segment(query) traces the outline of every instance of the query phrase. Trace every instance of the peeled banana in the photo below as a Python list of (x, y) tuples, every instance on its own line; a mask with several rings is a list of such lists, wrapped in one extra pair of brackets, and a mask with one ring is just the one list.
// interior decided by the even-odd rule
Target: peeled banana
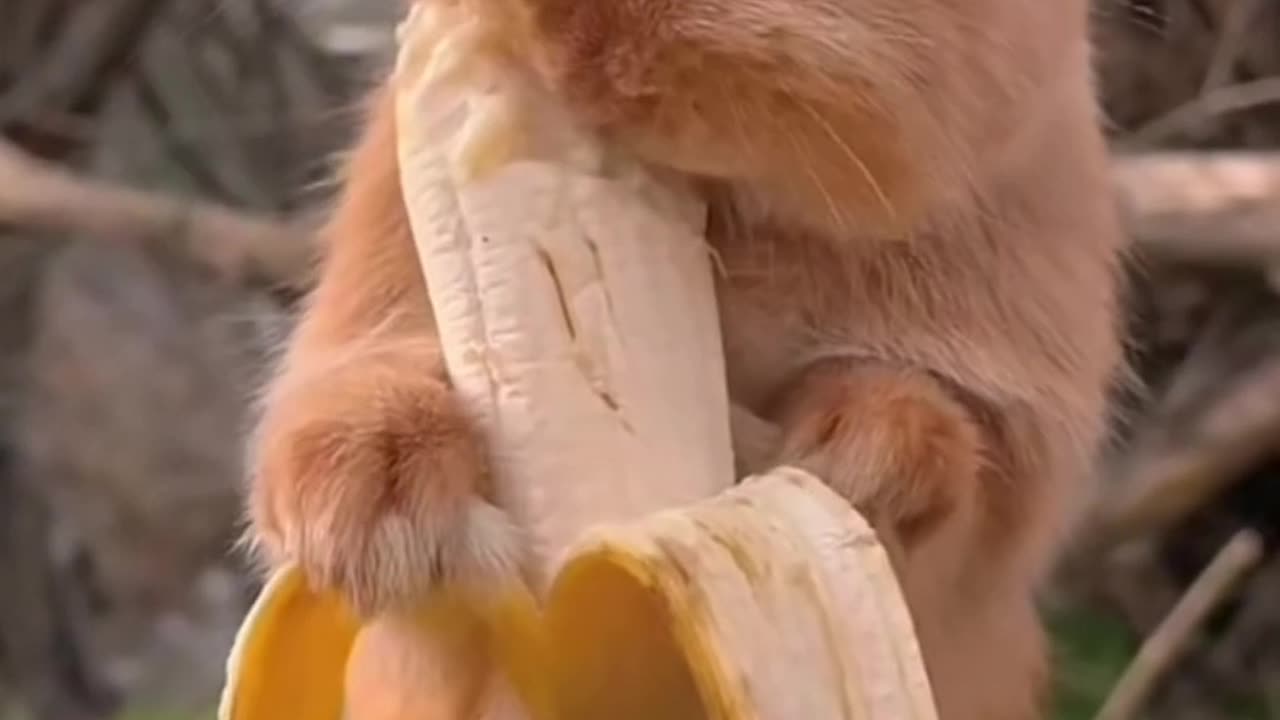
[(452, 383), (487, 435), (501, 505), (529, 532), (531, 583), (471, 598), (459, 592), (431, 599), (418, 613), (358, 623), (338, 599), (313, 592), (290, 567), (279, 569), (246, 619), (231, 657), (219, 720), (526, 720), (826, 720), (934, 720), (936, 714), (911, 623), (885, 552), (862, 518), (814, 477), (788, 467), (735, 485), (727, 398), (710, 256), (703, 240), (705, 207), (678, 179), (660, 176), (579, 128), (521, 63), (525, 29), (518, 12), (483, 18), (461, 2), (421, 3), (402, 28), (397, 78), (399, 154), (404, 192)]

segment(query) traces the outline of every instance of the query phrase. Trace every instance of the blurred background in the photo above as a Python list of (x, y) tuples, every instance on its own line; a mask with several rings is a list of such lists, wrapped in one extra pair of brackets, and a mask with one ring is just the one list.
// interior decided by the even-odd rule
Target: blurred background
[[(230, 549), (237, 534), (243, 437), (255, 391), (309, 281), (310, 229), (331, 190), (332, 159), (350, 139), (361, 96), (389, 60), (397, 0), (0, 0), (0, 720), (212, 719), (227, 649), (256, 586)], [(1055, 720), (1150, 718), (1188, 720), (1280, 718), (1280, 558), (1273, 549), (1280, 518), (1280, 154), (1280, 5), (1276, 0), (1095, 0), (1099, 74), (1115, 156), (1116, 193), (1136, 243), (1131, 315), (1133, 357), (1145, 389), (1118, 399), (1116, 441), (1101, 466), (1102, 490), (1043, 599), (1055, 644)]]

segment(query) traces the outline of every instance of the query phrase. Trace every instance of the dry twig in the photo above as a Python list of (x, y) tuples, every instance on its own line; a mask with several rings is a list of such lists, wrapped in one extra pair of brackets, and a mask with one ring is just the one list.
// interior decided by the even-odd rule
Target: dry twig
[(1263, 541), (1254, 531), (1246, 529), (1238, 532), (1218, 553), (1175, 606), (1163, 622), (1147, 640), (1123, 675), (1095, 720), (1128, 720), (1136, 715), (1162, 676), (1182, 656), (1195, 632), (1210, 613), (1224, 600), (1237, 584), (1259, 561), (1263, 554)]
[[(1149, 434), (1140, 438), (1126, 457), (1107, 502), (1097, 504), (1094, 532), (1087, 533), (1091, 549), (1113, 545), (1144, 535), (1162, 532), (1214, 497), (1275, 446), (1280, 436), (1280, 358), (1270, 358), (1235, 382), (1228, 381), (1202, 411), (1192, 427), (1171, 435), (1158, 424)], [(1221, 371), (1215, 364), (1188, 368), (1189, 373), (1215, 373)]]
[(0, 141), (0, 223), (45, 232), (87, 236), (123, 242), (157, 242), (160, 246), (175, 248), (210, 267), (227, 280), (260, 282), (291, 291), (305, 288), (310, 282), (313, 249), (309, 233), (292, 225), (247, 216), (217, 205), (125, 188), (78, 176), (32, 157), (11, 145)]
[(1266, 268), (1280, 265), (1280, 153), (1248, 152), (1157, 152), (1117, 156), (1113, 164), (1113, 177), (1120, 206), (1135, 242), (1155, 255), (1178, 260), (1214, 264), (1236, 264)]
[(1166, 142), (1180, 134), (1222, 116), (1280, 102), (1280, 77), (1268, 77), (1252, 81), (1220, 87), (1202, 94), (1195, 99), (1157, 118), (1134, 133), (1124, 144), (1130, 147), (1154, 147)]

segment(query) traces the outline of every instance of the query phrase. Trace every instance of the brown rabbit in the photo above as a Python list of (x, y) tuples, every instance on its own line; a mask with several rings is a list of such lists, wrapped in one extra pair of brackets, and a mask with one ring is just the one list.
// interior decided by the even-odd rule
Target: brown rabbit
[[(1119, 361), (1117, 290), (1122, 247), (1091, 83), (1086, 0), (526, 0), (536, 10), (539, 66), (576, 114), (650, 162), (695, 176), (712, 206), (710, 238), (727, 271), (719, 288), (731, 396), (737, 405), (779, 425), (781, 449), (762, 462), (795, 462), (816, 471), (872, 519), (891, 545), (919, 631), (943, 720), (1025, 720), (1040, 716), (1046, 659), (1032, 592), (1088, 484), (1091, 460), (1103, 432), (1107, 390)], [(347, 169), (345, 190), (325, 233), (329, 245), (323, 273), (266, 402), (249, 501), (254, 535), (271, 558), (296, 560), (319, 581), (341, 589), (365, 612), (403, 604), (441, 584), (517, 572), (519, 540), (501, 511), (489, 503), (483, 447), (458, 407), (445, 376), (398, 186), (392, 105), (384, 91)], [(493, 0), (420, 0), (466, 2), (483, 12)]]

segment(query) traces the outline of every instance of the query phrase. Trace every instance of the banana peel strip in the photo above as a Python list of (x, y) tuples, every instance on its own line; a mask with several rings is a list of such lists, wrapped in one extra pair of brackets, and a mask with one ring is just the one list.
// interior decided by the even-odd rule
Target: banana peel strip
[[(865, 521), (821, 482), (800, 470), (781, 468), (702, 502), (654, 514), (638, 521), (594, 527), (572, 546), (541, 610), (531, 605), (484, 612), (490, 653), (522, 704), (498, 714), (543, 720), (795, 720), (813, 718), (860, 720), (938, 720), (910, 617), (886, 553)], [(271, 580), (246, 622), (228, 667), (230, 681), (219, 720), (335, 720), (343, 717), (343, 666), (359, 628), (337, 599), (309, 591), (295, 570), (285, 568)], [(460, 622), (457, 610), (447, 622), (424, 630), (435, 633)], [(432, 720), (443, 715), (401, 714), (402, 720)]]
[(289, 717), (310, 720), (337, 720), (343, 717), (343, 678), (348, 657), (361, 625), (338, 598), (314, 592), (296, 568), (286, 565), (270, 577), (242, 622), (227, 660), (225, 684), (217, 714), (218, 720), (263, 720)]

